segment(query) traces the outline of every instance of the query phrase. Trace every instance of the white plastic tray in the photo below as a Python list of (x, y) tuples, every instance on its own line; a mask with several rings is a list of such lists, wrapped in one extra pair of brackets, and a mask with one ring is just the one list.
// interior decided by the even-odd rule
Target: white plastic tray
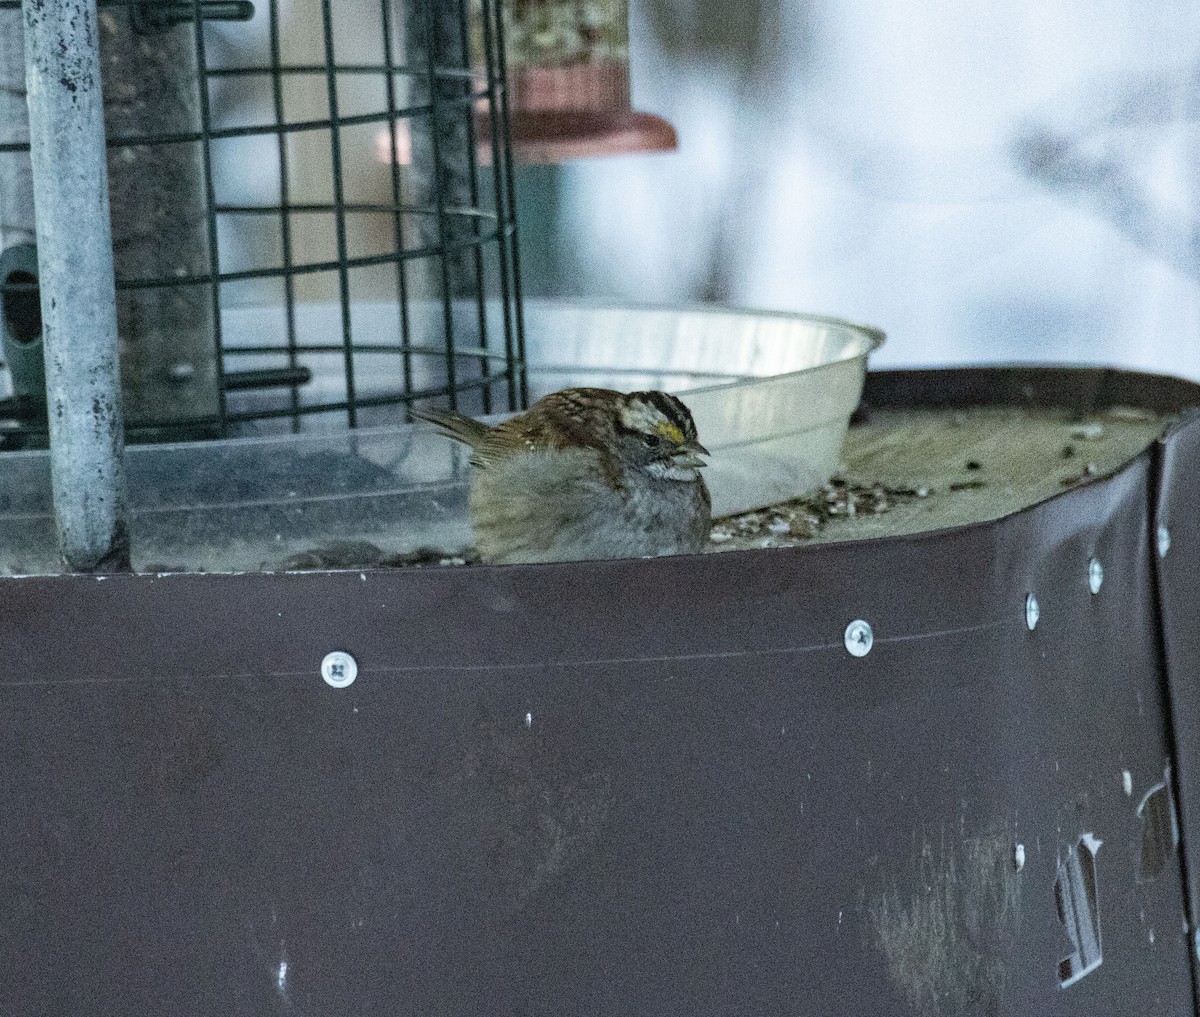
[[(827, 318), (705, 309), (654, 309), (533, 300), (524, 305), (531, 398), (568, 385), (588, 384), (624, 389), (662, 388), (680, 393), (695, 415), (701, 439), (713, 453), (707, 475), (717, 515), (747, 510), (803, 494), (835, 473), (848, 422), (861, 394), (867, 356), (884, 338), (878, 330)], [(471, 543), (465, 510), (466, 458), (460, 449), (422, 425), (387, 424), (346, 431), (341, 413), (307, 419), (307, 433), (253, 436), (211, 442), (136, 446), (127, 450), (133, 503), (134, 565), (140, 570), (239, 571), (277, 566), (291, 555), (338, 541), (362, 539), (393, 555), (431, 546), (451, 551)], [(58, 571), (49, 493), (48, 454), (43, 452), (0, 453), (0, 573), (41, 574)], [(315, 374), (303, 397), (315, 401), (339, 398), (343, 375), (340, 354), (320, 354), (303, 360)], [(395, 340), (397, 313), (393, 304), (361, 304), (354, 307), (354, 334)], [(274, 322), (278, 310), (249, 308), (226, 310), (222, 326), (249, 346)], [(338, 311), (333, 304), (300, 307), (302, 335), (341, 335)], [(399, 358), (392, 354), (357, 372), (360, 395), (393, 387)], [(388, 409), (366, 417), (368, 423), (387, 419)], [(257, 366), (244, 357), (238, 367)]]

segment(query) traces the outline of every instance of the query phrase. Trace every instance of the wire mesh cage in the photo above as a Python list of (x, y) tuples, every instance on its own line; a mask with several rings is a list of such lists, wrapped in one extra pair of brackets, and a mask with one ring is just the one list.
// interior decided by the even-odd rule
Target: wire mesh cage
[[(525, 401), (522, 327), (505, 72), (504, 26), (495, 0), (400, 0), (249, 2), (99, 0), (99, 27), (126, 434), (133, 440), (164, 440), (404, 421), (413, 403), (429, 398), (479, 413), (519, 408)], [(43, 444), (46, 431), (31, 168), (19, 0), (0, 0), (0, 289), (4, 324), (0, 403), (0, 441), (8, 447)], [(408, 137), (411, 159), (379, 164), (374, 139), (379, 130)]]

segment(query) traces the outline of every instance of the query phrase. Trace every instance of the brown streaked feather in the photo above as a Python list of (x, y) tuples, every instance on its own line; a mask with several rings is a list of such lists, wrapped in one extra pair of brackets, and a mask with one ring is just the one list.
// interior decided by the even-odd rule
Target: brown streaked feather
[(483, 469), (518, 452), (574, 448), (592, 448), (600, 455), (601, 467), (619, 487), (620, 467), (606, 445), (611, 441), (612, 425), (605, 417), (597, 417), (594, 409), (596, 397), (609, 398), (619, 394), (601, 389), (575, 388), (552, 393), (539, 400), (527, 411), (492, 428), (453, 410), (437, 409), (413, 410), (414, 416), (434, 424), (444, 435), (469, 445), (473, 449), (472, 464)]
[(464, 443), (475, 448), (490, 429), (488, 426), (455, 410), (439, 408), (412, 409), (413, 417), (435, 425), (443, 435)]
[(485, 440), (486, 452), (481, 458), (493, 461), (521, 451), (588, 449), (596, 451), (599, 466), (615, 490), (623, 489), (621, 465), (610, 449), (613, 436), (613, 423), (607, 413), (597, 413), (597, 407), (611, 405), (611, 400), (624, 398), (614, 391), (595, 388), (571, 388), (548, 394), (536, 402), (530, 410), (493, 428)]

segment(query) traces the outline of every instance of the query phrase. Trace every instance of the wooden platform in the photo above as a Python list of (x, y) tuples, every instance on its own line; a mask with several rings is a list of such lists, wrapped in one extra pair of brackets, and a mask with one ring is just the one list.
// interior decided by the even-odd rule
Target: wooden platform
[(1141, 410), (1116, 408), (1086, 418), (1066, 411), (987, 407), (953, 411), (916, 409), (872, 411), (866, 421), (851, 428), (844, 448), (842, 473), (820, 493), (762, 511), (719, 520), (714, 527), (714, 551), (860, 539), (926, 531), (994, 519), (1033, 504), (1080, 482), (1114, 471), (1146, 448), (1165, 429), (1169, 418)]

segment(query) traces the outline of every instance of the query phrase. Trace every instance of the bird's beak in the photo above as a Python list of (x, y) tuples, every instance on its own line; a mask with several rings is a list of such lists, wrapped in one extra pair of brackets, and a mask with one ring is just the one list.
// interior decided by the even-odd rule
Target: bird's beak
[(699, 457), (710, 455), (706, 448), (696, 440), (691, 440), (683, 442), (672, 456), (673, 462), (680, 467), (695, 468), (702, 468), (709, 464)]

